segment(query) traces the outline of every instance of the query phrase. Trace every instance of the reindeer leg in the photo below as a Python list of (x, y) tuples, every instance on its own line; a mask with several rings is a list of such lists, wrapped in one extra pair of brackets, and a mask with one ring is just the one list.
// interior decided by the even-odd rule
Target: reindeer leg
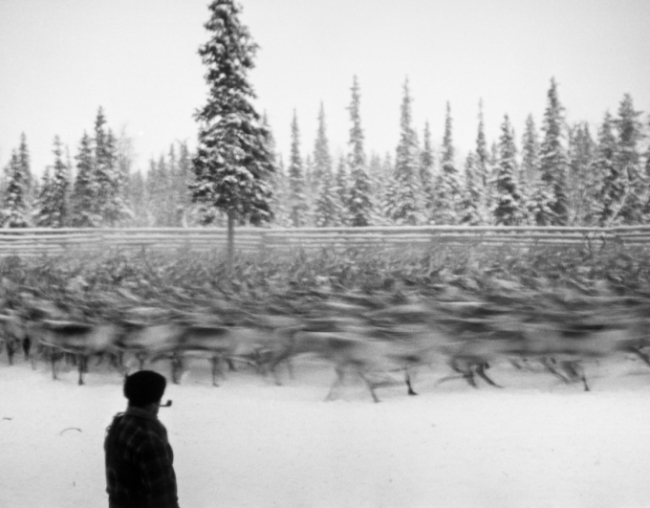
[(85, 370), (85, 363), (87, 362), (87, 358), (84, 354), (80, 354), (77, 359), (78, 366), (78, 371), (79, 375), (78, 380), (78, 385), (81, 385), (80, 386), (84, 384), (83, 378), (83, 374)]
[(14, 364), (13, 360), (15, 352), (15, 347), (13, 341), (12, 342), (11, 340), (7, 342), (6, 346), (9, 364), (9, 365), (13, 365)]
[(552, 359), (545, 357), (541, 357), (540, 361), (546, 370), (558, 378), (565, 383), (569, 383), (570, 381), (568, 378), (552, 365)]
[(336, 388), (343, 383), (344, 376), (345, 372), (344, 367), (337, 365), (335, 368), (336, 374), (336, 378), (330, 389), (328, 394), (325, 399), (325, 401), (329, 401), (333, 400), (334, 396), (335, 388)]
[(408, 395), (413, 396), (417, 395), (417, 394), (413, 389), (412, 385), (410, 372), (408, 367), (406, 367), (405, 370), (405, 382), (407, 386), (407, 391)]
[(214, 387), (219, 386), (217, 382), (217, 378), (220, 373), (219, 364), (219, 356), (215, 354), (210, 359), (211, 365), (212, 383)]
[(359, 375), (366, 385), (371, 395), (374, 402), (376, 403), (380, 402), (380, 401), (375, 392), (374, 388), (374, 384), (367, 378), (363, 372), (358, 372)]
[(485, 372), (486, 368), (489, 368), (489, 364), (486, 362), (480, 362), (476, 367), (476, 373), (490, 385), (499, 388), (503, 388), (492, 380)]
[(585, 391), (590, 391), (587, 381), (586, 376), (584, 369), (580, 363), (576, 361), (566, 361), (562, 362), (562, 366), (569, 375), (572, 380), (577, 381), (581, 381), (583, 385)]
[(29, 360), (30, 356), (30, 352), (32, 344), (31, 337), (27, 336), (23, 339), (22, 343), (22, 347), (25, 361)]
[(53, 380), (57, 380), (56, 362), (57, 360), (55, 351), (51, 351), (50, 354), (50, 360), (51, 364), (52, 376)]
[(457, 359), (453, 359), (451, 363), (451, 367), (454, 371), (459, 373), (468, 383), (468, 384), (474, 388), (479, 388), (475, 380), (475, 375), (471, 367), (465, 363), (464, 368), (460, 366)]

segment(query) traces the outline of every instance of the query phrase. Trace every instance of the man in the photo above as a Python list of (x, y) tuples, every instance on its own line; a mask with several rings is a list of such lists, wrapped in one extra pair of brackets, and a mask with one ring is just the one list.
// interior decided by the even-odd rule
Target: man
[(173, 453), (168, 441), (166, 429), (157, 417), (166, 382), (164, 376), (152, 371), (139, 371), (127, 377), (124, 384), (124, 395), (129, 400), (126, 412), (117, 414), (107, 431), (105, 445), (107, 491), (109, 498), (109, 508), (178, 508), (177, 486), (173, 463)]

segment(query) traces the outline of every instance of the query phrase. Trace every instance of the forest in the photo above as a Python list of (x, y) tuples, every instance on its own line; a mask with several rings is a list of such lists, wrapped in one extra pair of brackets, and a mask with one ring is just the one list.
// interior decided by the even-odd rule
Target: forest
[[(567, 122), (554, 79), (549, 87), (541, 131), (529, 114), (520, 140), (507, 114), (502, 119), (499, 140), (486, 140), (482, 108), (479, 104), (476, 144), (460, 162), (454, 145), (451, 107), (447, 104), (444, 137), (438, 146), (431, 138), (429, 123), (419, 135), (412, 122), (412, 97), (405, 81), (401, 106), (400, 135), (396, 150), (366, 154), (360, 112), (361, 90), (355, 76), (349, 106), (351, 126), (347, 153), (335, 160), (329, 147), (325, 111), (321, 104), (315, 143), (311, 151), (301, 147), (299, 126), (294, 115), (289, 156), (285, 158), (269, 135), (269, 149), (273, 157), (274, 172), (269, 173), (271, 226), (300, 227), (407, 225), (552, 225), (591, 226), (635, 225), (645, 223), (650, 213), (650, 153), (643, 142), (648, 130), (628, 93), (622, 99), (615, 116), (606, 111), (596, 133), (587, 122)], [(146, 172), (133, 167), (133, 141), (125, 134), (117, 135), (107, 125), (105, 113), (100, 106), (90, 135), (84, 131), (74, 155), (55, 136), (52, 162), (38, 178), (30, 164), (29, 147), (24, 134), (3, 172), (0, 190), (2, 227), (12, 227), (191, 226), (210, 223), (224, 225), (224, 214), (192, 199), (195, 155), (184, 141), (172, 145), (156, 160), (150, 160)]]

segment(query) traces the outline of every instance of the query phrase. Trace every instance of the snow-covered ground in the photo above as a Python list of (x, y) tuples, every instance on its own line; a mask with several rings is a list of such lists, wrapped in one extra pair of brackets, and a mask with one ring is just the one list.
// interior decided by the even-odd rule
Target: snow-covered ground
[[(402, 385), (378, 390), (382, 402), (375, 405), (359, 383), (350, 381), (332, 402), (323, 402), (334, 374), (327, 366), (306, 362), (297, 365), (295, 376), (282, 387), (246, 371), (231, 372), (218, 388), (212, 387), (203, 366), (197, 364), (185, 376), (181, 385), (170, 385), (165, 396), (173, 400), (173, 408), (160, 410), (175, 452), (181, 508), (242, 507), (270, 508), (489, 507), (588, 507), (650, 507), (650, 370), (630, 358), (611, 363), (587, 366), (594, 389), (586, 394), (578, 385), (562, 385), (546, 374), (515, 371), (510, 365), (497, 365), (489, 373), (506, 388), (483, 387), (475, 391), (459, 379), (435, 384), (449, 372), (442, 366), (421, 372), (416, 381), (419, 397), (407, 397)], [(114, 414), (125, 407), (119, 374), (95, 369), (87, 377), (87, 386), (77, 386), (75, 372), (64, 373), (59, 381), (52, 381), (45, 364), (33, 370), (24, 362), (9, 368), (3, 355), (0, 359), (0, 507), (89, 508), (106, 506), (102, 445), (105, 429)], [(165, 374), (167, 365), (156, 366)]]

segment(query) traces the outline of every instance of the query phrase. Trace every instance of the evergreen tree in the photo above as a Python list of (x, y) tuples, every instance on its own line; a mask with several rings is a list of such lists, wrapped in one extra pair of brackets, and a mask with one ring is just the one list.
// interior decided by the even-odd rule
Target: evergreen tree
[(479, 179), (479, 183), (484, 189), (483, 195), (486, 196), (489, 183), (490, 169), (490, 157), (485, 136), (485, 126), (483, 122), (483, 100), (479, 101), (478, 124), (478, 133), (476, 136), (476, 173)]
[(339, 225), (341, 210), (337, 199), (335, 183), (331, 169), (322, 174), (321, 179), (321, 183), (316, 201), (315, 210), (315, 223), (317, 227), (333, 227)]
[(316, 188), (316, 199), (314, 213), (314, 219), (316, 227), (332, 227), (337, 225), (341, 212), (337, 204), (337, 199), (335, 191), (335, 184), (333, 175), (332, 162), (326, 130), (325, 114), (322, 102), (321, 104), (318, 119), (318, 127), (314, 149), (314, 179), (317, 183)]
[(28, 214), (26, 200), (26, 176), (21, 161), (19, 153), (13, 150), (9, 164), (7, 188), (3, 197), (2, 222), (2, 227), (7, 228), (20, 228), (28, 226)]
[(434, 178), (434, 154), (431, 140), (431, 136), (429, 122), (426, 122), (425, 125), (423, 139), (423, 146), (420, 157), (420, 173), (419, 171), (423, 201), (423, 211), (427, 221), (431, 217), (435, 199), (435, 195), (433, 182)]
[(339, 158), (335, 182), (335, 191), (338, 201), (338, 208), (340, 212), (339, 220), (338, 221), (341, 226), (346, 226), (350, 225), (350, 220), (348, 212), (348, 204), (350, 200), (350, 177), (347, 170), (345, 157), (342, 154)]
[[(179, 202), (183, 209), (184, 213), (188, 213), (192, 202), (190, 188), (193, 182), (194, 175), (192, 171), (192, 157), (186, 140), (179, 144), (178, 173), (177, 181), (179, 196)], [(270, 153), (274, 153), (273, 148)]]
[(350, 131), (348, 163), (350, 170), (350, 183), (347, 207), (349, 215), (349, 225), (356, 227), (369, 226), (373, 212), (373, 207), (371, 199), (371, 182), (367, 172), (364, 145), (364, 137), (361, 125), (360, 106), (360, 91), (358, 82), (355, 75), (353, 82), (351, 103), (349, 107), (350, 117), (352, 124)]
[(286, 173), (283, 159), (278, 157), (277, 167), (271, 179), (273, 192), (272, 199), (272, 207), (274, 218), (274, 223), (280, 227), (292, 227), (289, 203), (289, 186), (288, 177)]
[[(270, 177), (274, 170), (273, 155), (269, 150), (269, 134), (251, 101), (256, 97), (246, 75), (254, 66), (254, 56), (258, 47), (252, 40), (248, 30), (239, 20), (241, 8), (234, 0), (213, 0), (209, 6), (211, 17), (204, 27), (211, 33), (209, 41), (200, 47), (199, 53), (208, 69), (206, 81), (210, 88), (208, 103), (195, 114), (200, 125), (198, 150), (193, 160), (196, 181), (192, 184), (193, 200), (207, 204), (208, 208), (218, 209), (227, 213), (228, 225), (228, 259), (231, 267), (234, 254), (234, 228), (236, 223), (247, 222), (259, 225), (272, 219), (271, 203), (272, 193)], [(203, 221), (208, 223), (213, 221), (214, 214), (204, 214)]]
[(266, 112), (262, 114), (262, 125), (268, 131), (267, 142), (267, 149), (273, 159), (273, 163), (275, 170), (270, 176), (269, 180), (272, 192), (270, 203), (274, 224), (280, 227), (291, 227), (290, 216), (288, 204), (289, 196), (289, 188), (288, 179), (285, 171), (284, 162), (281, 155), (277, 151), (276, 143)]
[(567, 161), (565, 150), (562, 144), (562, 127), (564, 122), (563, 113), (564, 109), (561, 105), (558, 98), (556, 82), (553, 78), (548, 93), (548, 104), (545, 112), (543, 128), (544, 136), (540, 150), (540, 167), (541, 179), (551, 192), (553, 200), (550, 206), (553, 216), (543, 219), (544, 223), (556, 225), (566, 225), (568, 221), (568, 201), (566, 193)]
[(74, 183), (71, 198), (71, 225), (75, 227), (94, 227), (99, 226), (101, 217), (97, 215), (95, 202), (97, 193), (96, 184), (93, 178), (93, 174), (94, 162), (92, 140), (88, 134), (84, 132), (76, 158), (77, 162), (77, 174)]
[(602, 227), (608, 226), (617, 219), (628, 190), (627, 174), (619, 172), (619, 167), (616, 162), (617, 150), (617, 142), (614, 132), (614, 124), (611, 115), (607, 111), (598, 133), (598, 139), (593, 167), (594, 178), (592, 203), (593, 207), (591, 222)]
[(638, 144), (643, 138), (643, 128), (639, 118), (642, 113), (634, 109), (632, 98), (630, 94), (625, 94), (618, 111), (618, 117), (615, 121), (615, 125), (618, 135), (615, 162), (619, 174), (625, 174), (629, 183), (629, 190), (620, 212), (620, 217), (623, 224), (640, 224), (643, 220), (643, 208), (648, 199), (648, 181), (644, 177), (640, 163), (640, 153), (638, 149)]
[(416, 133), (412, 127), (411, 114), (411, 99), (407, 80), (404, 85), (404, 93), (401, 108), (400, 139), (396, 153), (394, 178), (395, 182), (395, 192), (392, 202), (388, 204), (389, 208), (389, 215), (392, 221), (397, 224), (416, 225), (423, 221), (422, 206), (419, 150)]
[(453, 225), (458, 223), (459, 219), (457, 212), (460, 205), (461, 195), (461, 186), (459, 174), (454, 162), (455, 156), (455, 151), (452, 139), (452, 122), (449, 102), (447, 104), (445, 124), (440, 171), (436, 183), (436, 201), (434, 209), (434, 220), (436, 224), (449, 225)]
[(313, 157), (314, 166), (313, 179), (315, 184), (314, 189), (318, 194), (318, 188), (325, 173), (329, 172), (331, 177), (332, 171), (332, 160), (329, 148), (329, 143), (326, 132), (326, 124), (324, 107), (321, 102), (318, 118), (318, 127), (314, 146)]
[(50, 227), (51, 223), (52, 211), (51, 207), (52, 203), (52, 189), (50, 173), (50, 166), (46, 167), (42, 177), (42, 182), (38, 190), (33, 217), (33, 222), (36, 227)]
[(519, 191), (518, 184), (516, 160), (516, 149), (513, 134), (508, 115), (505, 115), (501, 128), (502, 132), (499, 143), (499, 159), (497, 168), (495, 187), (495, 200), (493, 204), (493, 214), (496, 225), (511, 226), (521, 224), (524, 218), (524, 212), (522, 208), (522, 197)]
[(70, 178), (69, 169), (62, 159), (62, 149), (59, 137), (57, 136), (54, 142), (54, 149), (55, 161), (51, 184), (51, 213), (48, 226), (57, 228), (66, 227), (69, 223), (69, 206), (68, 199), (70, 184)]
[(539, 153), (540, 148), (537, 130), (532, 115), (528, 115), (526, 121), (526, 125), (522, 141), (522, 159), (521, 170), (522, 180), (527, 186), (531, 185), (539, 179), (540, 166)]
[(569, 211), (569, 225), (584, 225), (591, 213), (590, 208), (593, 202), (593, 197), (591, 193), (593, 186), (593, 175), (592, 168), (593, 164), (594, 142), (590, 133), (588, 124), (584, 123), (575, 124), (569, 131), (568, 164), (567, 192)]
[(21, 133), (19, 149), (18, 150), (19, 163), (25, 180), (26, 198), (28, 203), (30, 202), (33, 195), (34, 179), (31, 169), (30, 156), (25, 133)]
[(473, 226), (476, 225), (481, 225), (485, 223), (484, 211), (482, 206), (484, 198), (483, 176), (478, 168), (477, 157), (474, 152), (470, 152), (467, 156), (464, 169), (465, 171), (465, 187), (460, 207), (459, 219), (459, 223)]
[(102, 225), (114, 226), (123, 218), (127, 216), (122, 194), (124, 178), (118, 165), (116, 139), (112, 131), (105, 128), (106, 120), (103, 110), (100, 106), (96, 119), (94, 131), (95, 153), (92, 179), (96, 192), (92, 210), (96, 216), (100, 217)]
[(306, 225), (307, 221), (307, 212), (308, 208), (307, 203), (305, 178), (303, 173), (302, 160), (300, 152), (300, 147), (299, 130), (295, 110), (291, 127), (291, 150), (289, 166), (289, 197), (291, 224), (295, 227), (302, 227)]

